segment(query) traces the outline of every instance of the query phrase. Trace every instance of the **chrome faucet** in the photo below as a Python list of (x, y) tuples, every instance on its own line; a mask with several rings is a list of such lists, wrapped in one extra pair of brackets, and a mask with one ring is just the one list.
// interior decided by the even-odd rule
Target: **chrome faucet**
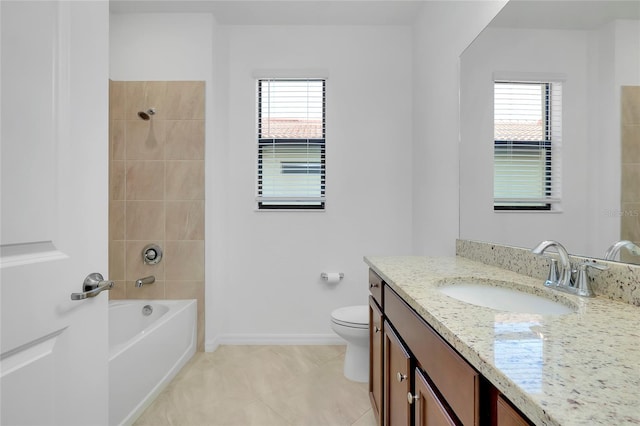
[(640, 256), (640, 248), (636, 244), (631, 241), (627, 240), (620, 240), (615, 243), (608, 248), (605, 253), (605, 260), (615, 260), (616, 256), (621, 249), (624, 248), (628, 249), (633, 255)]
[(567, 288), (571, 287), (571, 283), (572, 269), (568, 253), (564, 246), (557, 241), (547, 240), (548, 241), (543, 241), (530, 251), (534, 254), (544, 256), (545, 251), (550, 247), (555, 247), (558, 253), (560, 264), (558, 268), (556, 265), (556, 259), (551, 258), (549, 277), (545, 283), (545, 286), (552, 287)]
[(543, 256), (548, 247), (555, 247), (559, 256), (560, 266), (558, 268), (556, 259), (549, 256), (544, 256), (550, 258), (550, 271), (545, 286), (551, 287), (564, 292), (584, 297), (591, 297), (596, 296), (590, 286), (586, 271), (588, 267), (600, 270), (605, 270), (609, 268), (605, 265), (601, 265), (594, 262), (586, 261), (579, 263), (576, 270), (573, 270), (567, 250), (559, 243), (552, 240), (542, 242), (530, 251), (534, 254)]
[(153, 276), (149, 276), (142, 278), (141, 278), (135, 281), (135, 287), (139, 288), (146, 284), (151, 284), (155, 282), (155, 276), (151, 275)]

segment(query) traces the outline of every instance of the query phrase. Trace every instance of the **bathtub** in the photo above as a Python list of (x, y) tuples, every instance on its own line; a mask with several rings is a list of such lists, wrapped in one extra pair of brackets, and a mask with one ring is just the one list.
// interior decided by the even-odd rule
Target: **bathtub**
[[(114, 300), (109, 303), (109, 425), (129, 425), (137, 418), (196, 352), (196, 300)], [(150, 314), (148, 307), (152, 310)]]

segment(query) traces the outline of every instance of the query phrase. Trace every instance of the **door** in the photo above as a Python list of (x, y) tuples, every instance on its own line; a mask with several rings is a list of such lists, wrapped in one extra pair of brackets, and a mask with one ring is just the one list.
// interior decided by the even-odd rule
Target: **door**
[(86, 276), (94, 272), (106, 273), (108, 266), (108, 181), (108, 2), (4, 1), (0, 2), (1, 33), (0, 197), (0, 424), (5, 425), (105, 425), (108, 420), (108, 352), (107, 313), (108, 291), (84, 300), (71, 300), (71, 293), (80, 292)]

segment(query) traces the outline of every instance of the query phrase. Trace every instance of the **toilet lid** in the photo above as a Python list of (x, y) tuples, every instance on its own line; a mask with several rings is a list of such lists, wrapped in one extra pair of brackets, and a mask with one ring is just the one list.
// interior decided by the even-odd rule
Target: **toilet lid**
[(367, 305), (359, 305), (357, 306), (350, 306), (336, 309), (331, 313), (332, 320), (337, 323), (352, 327), (359, 327), (364, 328), (368, 327), (369, 319), (369, 309)]

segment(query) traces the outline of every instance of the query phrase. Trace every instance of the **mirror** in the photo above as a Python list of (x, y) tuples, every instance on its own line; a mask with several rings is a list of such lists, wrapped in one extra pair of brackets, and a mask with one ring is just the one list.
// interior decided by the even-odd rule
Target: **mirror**
[[(631, 240), (640, 245), (640, 120), (640, 15), (640, 1), (537, 1), (511, 0), (463, 53), (460, 58), (460, 238), (529, 248), (546, 239), (558, 240), (573, 254), (601, 258), (612, 244), (621, 239)], [(554, 159), (561, 168), (561, 203), (556, 211), (493, 211), (493, 82), (497, 75), (520, 81), (550, 78), (562, 80), (562, 147), (560, 157)], [(615, 260), (640, 263), (640, 257), (623, 247)]]

